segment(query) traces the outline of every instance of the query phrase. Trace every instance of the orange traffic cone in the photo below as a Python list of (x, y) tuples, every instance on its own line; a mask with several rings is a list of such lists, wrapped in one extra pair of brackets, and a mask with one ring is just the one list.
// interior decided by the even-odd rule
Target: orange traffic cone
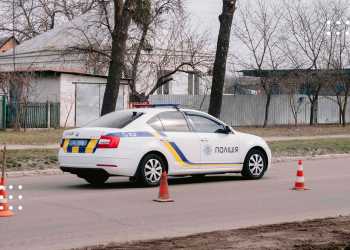
[(7, 197), (7, 194), (5, 190), (5, 182), (4, 178), (0, 178), (0, 217), (9, 217), (14, 215), (12, 211), (9, 208)]
[(305, 187), (304, 181), (305, 183), (304, 175), (302, 159), (298, 161), (298, 166), (297, 175), (293, 190), (301, 191), (305, 190), (309, 190)]
[(166, 171), (163, 171), (160, 182), (159, 196), (158, 199), (154, 199), (154, 201), (159, 202), (172, 202), (175, 200), (170, 199), (168, 188), (168, 179)]

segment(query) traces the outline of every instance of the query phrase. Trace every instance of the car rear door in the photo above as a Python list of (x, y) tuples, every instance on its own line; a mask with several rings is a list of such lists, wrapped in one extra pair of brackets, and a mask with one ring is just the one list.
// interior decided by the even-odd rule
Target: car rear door
[(194, 112), (186, 112), (187, 117), (200, 139), (201, 162), (205, 168), (213, 170), (217, 169), (222, 168), (234, 169), (241, 166), (239, 154), (239, 139), (233, 132), (227, 133), (222, 133), (225, 129), (225, 125), (213, 119), (209, 116), (206, 116), (200, 113)]

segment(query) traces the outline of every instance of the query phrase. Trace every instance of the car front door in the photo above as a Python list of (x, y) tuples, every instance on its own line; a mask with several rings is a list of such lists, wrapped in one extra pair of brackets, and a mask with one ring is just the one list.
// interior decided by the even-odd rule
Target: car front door
[(201, 145), (201, 162), (206, 169), (210, 169), (215, 171), (215, 169), (227, 169), (231, 170), (240, 169), (242, 165), (240, 161), (239, 152), (240, 151), (238, 138), (232, 131), (228, 131), (225, 125), (213, 119), (209, 116), (206, 116), (200, 113), (194, 112), (187, 112), (186, 115), (191, 125), (198, 135), (200, 139)]
[(200, 163), (201, 158), (200, 149), (200, 139), (197, 134), (192, 132), (186, 119), (183, 112), (177, 111), (167, 111), (161, 113), (157, 115), (162, 125), (162, 139), (168, 149), (173, 156), (177, 163), (178, 167), (183, 169), (185, 171), (196, 167), (196, 163)]

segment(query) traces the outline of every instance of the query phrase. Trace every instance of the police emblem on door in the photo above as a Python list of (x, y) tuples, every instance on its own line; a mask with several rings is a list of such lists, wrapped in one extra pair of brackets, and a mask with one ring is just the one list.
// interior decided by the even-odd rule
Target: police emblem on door
[(213, 151), (212, 147), (211, 146), (207, 144), (206, 146), (205, 144), (203, 150), (206, 155), (211, 155)]

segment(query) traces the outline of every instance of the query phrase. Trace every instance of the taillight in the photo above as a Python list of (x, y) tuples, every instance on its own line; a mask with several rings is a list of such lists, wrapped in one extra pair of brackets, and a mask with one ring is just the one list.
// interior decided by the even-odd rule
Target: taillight
[(98, 143), (97, 147), (100, 148), (118, 148), (119, 142), (120, 142), (120, 138), (116, 136), (107, 135), (105, 136), (101, 136)]

